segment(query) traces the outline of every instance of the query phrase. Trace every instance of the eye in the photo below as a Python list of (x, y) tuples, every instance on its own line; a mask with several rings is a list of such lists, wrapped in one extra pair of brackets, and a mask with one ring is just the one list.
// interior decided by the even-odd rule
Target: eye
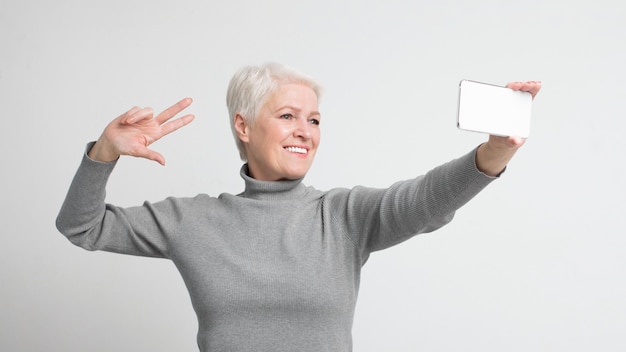
[(282, 119), (288, 119), (286, 120), (293, 118), (293, 115), (291, 114), (284, 114), (279, 117)]
[(309, 122), (310, 123), (313, 125), (319, 126), (320, 124), (320, 120), (318, 119), (312, 118), (314, 119), (310, 119)]

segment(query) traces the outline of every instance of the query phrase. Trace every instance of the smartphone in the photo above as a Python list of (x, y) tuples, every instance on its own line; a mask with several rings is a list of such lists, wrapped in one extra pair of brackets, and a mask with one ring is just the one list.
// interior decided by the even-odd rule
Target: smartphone
[(484, 133), (501, 136), (515, 136), (528, 138), (530, 131), (532, 97), (530, 92), (516, 91), (509, 88), (486, 83), (467, 80), (461, 80), (459, 84), (459, 92), (457, 122), (457, 127), (462, 130)]

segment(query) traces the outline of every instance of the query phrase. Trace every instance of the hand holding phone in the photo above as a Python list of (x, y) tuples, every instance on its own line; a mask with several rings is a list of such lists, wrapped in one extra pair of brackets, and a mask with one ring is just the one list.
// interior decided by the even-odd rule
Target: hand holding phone
[(459, 86), (459, 93), (457, 123), (459, 129), (476, 132), (486, 133), (499, 136), (515, 136), (528, 138), (530, 131), (532, 100), (531, 93), (485, 83), (468, 80), (461, 80)]

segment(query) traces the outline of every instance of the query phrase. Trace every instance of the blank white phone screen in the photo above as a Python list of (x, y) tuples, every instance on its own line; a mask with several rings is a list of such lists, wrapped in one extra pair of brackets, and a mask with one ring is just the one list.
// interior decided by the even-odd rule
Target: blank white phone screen
[(459, 129), (502, 136), (515, 136), (527, 138), (530, 132), (530, 126), (532, 102), (532, 96), (529, 92), (515, 91), (509, 88), (468, 80), (462, 80), (459, 85), (459, 94), (457, 124)]

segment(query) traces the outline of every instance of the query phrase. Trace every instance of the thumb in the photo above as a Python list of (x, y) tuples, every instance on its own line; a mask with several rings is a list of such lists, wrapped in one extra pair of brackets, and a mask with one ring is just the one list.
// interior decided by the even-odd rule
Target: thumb
[(165, 160), (163, 156), (159, 153), (155, 151), (148, 148), (142, 148), (141, 150), (137, 150), (135, 154), (136, 157), (144, 158), (150, 160), (155, 161), (162, 165), (165, 165)]

